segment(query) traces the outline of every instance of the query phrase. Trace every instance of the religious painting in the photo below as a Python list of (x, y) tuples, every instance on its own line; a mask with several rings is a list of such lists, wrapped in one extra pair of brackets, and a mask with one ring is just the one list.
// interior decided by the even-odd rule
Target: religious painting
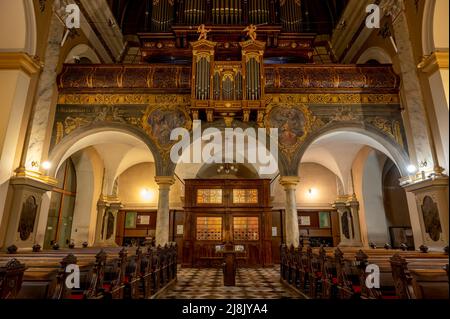
[(191, 124), (189, 116), (184, 109), (178, 107), (164, 106), (163, 107), (149, 108), (146, 113), (143, 120), (143, 126), (147, 133), (156, 143), (160, 147), (164, 149), (170, 148), (175, 142), (170, 140), (171, 131), (177, 128), (183, 128), (190, 129)]
[(266, 128), (278, 128), (279, 138), (279, 145), (284, 150), (294, 151), (306, 137), (311, 129), (311, 114), (305, 105), (292, 106), (294, 105), (282, 106), (276, 103), (268, 112), (266, 119)]
[(423, 204), (421, 206), (422, 213), (425, 229), (428, 234), (432, 240), (436, 242), (440, 239), (442, 231), (437, 204), (433, 200), (430, 196), (425, 196), (423, 200)]
[(322, 228), (330, 228), (331, 226), (330, 220), (330, 216), (329, 212), (319, 212), (319, 227)]
[(20, 235), (20, 240), (24, 241), (28, 240), (32, 232), (33, 232), (36, 218), (38, 205), (37, 206), (36, 200), (33, 196), (29, 196), (23, 204), (19, 224), (18, 231)]
[(136, 228), (137, 214), (137, 212), (127, 212), (125, 218), (125, 228), (128, 229), (132, 229)]

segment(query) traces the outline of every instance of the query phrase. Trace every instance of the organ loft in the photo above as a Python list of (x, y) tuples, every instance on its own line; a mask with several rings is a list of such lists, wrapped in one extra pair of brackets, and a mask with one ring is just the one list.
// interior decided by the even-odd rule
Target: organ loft
[[(0, 299), (231, 299), (448, 299), (448, 243), (449, 239), (448, 174), (448, 0), (381, 0), (377, 1), (341, 0), (1, 0), (0, 5), (0, 201)], [(79, 269), (80, 284), (77, 288), (64, 284), (73, 268)], [(379, 270), (379, 285), (366, 285), (371, 267)]]

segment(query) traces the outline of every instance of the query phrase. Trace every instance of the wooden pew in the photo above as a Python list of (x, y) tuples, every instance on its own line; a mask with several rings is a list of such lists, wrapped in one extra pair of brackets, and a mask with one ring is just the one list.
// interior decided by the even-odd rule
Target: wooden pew
[[(122, 248), (117, 256), (118, 248), (96, 249), (50, 251), (35, 253), (28, 252), (15, 254), (15, 258), (28, 267), (23, 275), (24, 281), (19, 298), (44, 299), (90, 299), (109, 298), (113, 299), (132, 298), (149, 298), (177, 278), (177, 252), (176, 245), (171, 244), (155, 249), (150, 247), (144, 256), (139, 247), (135, 252), (133, 248)], [(81, 275), (81, 289), (67, 289), (65, 282), (69, 274), (65, 271), (68, 264), (76, 264), (80, 267)], [(0, 254), (0, 265), (10, 259), (11, 255)], [(64, 255), (68, 251), (75, 253), (76, 258), (74, 254)]]
[[(448, 295), (448, 274), (443, 269), (448, 263), (448, 255), (441, 253), (429, 253), (383, 249), (366, 249), (347, 247), (332, 249), (322, 247), (318, 248), (296, 249), (281, 246), (280, 278), (287, 284), (298, 289), (310, 298), (320, 298), (331, 299), (335, 298), (348, 299), (352, 298), (371, 299), (414, 298), (437, 298)], [(370, 263), (378, 266), (380, 270), (380, 288), (367, 288), (366, 283), (367, 274), (365, 269)], [(396, 255), (404, 260), (406, 264), (399, 268), (407, 275), (400, 274), (407, 288), (406, 292), (399, 291), (400, 287), (398, 269), (391, 265)], [(447, 290), (441, 288), (436, 292), (436, 287), (445, 283)]]
[(127, 299), (137, 299), (142, 296), (140, 290), (142, 276), (141, 272), (142, 258), (142, 252), (140, 247), (138, 247), (135, 256), (131, 256), (129, 259), (125, 269), (125, 293), (124, 297)]
[(449, 282), (448, 274), (445, 269), (449, 267), (437, 264), (439, 263), (427, 264), (424, 260), (412, 259), (407, 259), (398, 254), (396, 254), (390, 258), (391, 267), (397, 295), (402, 299), (440, 299), (444, 298), (448, 300), (449, 294), (448, 286)]
[(10, 259), (4, 266), (0, 267), (0, 299), (14, 299), (19, 294), (22, 284), (23, 277), (26, 267), (25, 265), (21, 263), (16, 259)]

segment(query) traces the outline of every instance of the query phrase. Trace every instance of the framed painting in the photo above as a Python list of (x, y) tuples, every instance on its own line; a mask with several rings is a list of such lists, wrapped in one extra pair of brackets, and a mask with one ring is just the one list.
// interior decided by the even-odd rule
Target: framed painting
[(137, 212), (127, 212), (125, 218), (125, 229), (132, 229), (136, 228), (137, 216)]
[(329, 228), (331, 227), (330, 218), (330, 213), (328, 212), (319, 212), (319, 228)]
[(299, 225), (302, 226), (311, 226), (311, 220), (310, 216), (300, 216), (299, 219)]

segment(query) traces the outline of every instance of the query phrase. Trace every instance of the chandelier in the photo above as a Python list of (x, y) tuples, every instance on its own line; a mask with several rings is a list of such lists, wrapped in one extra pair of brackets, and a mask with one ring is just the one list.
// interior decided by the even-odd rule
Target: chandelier
[(235, 174), (239, 171), (238, 170), (237, 166), (236, 166), (232, 164), (223, 164), (225, 165), (221, 165), (217, 170), (218, 175), (219, 174), (223, 174), (223, 173), (228, 175), (229, 174)]

